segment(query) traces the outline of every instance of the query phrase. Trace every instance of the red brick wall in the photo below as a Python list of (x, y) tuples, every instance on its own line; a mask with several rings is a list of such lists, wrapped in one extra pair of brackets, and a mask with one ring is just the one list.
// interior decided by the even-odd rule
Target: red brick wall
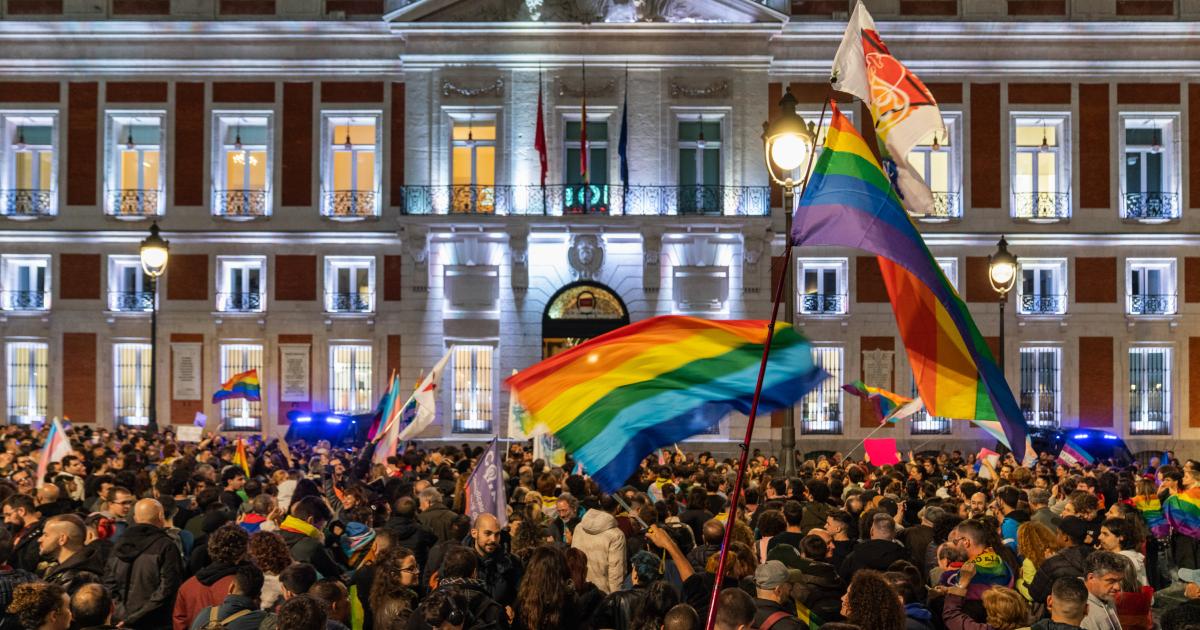
[(1087, 129), (1080, 139), (1080, 179), (1081, 183), (1080, 206), (1088, 208), (1108, 208), (1110, 204), (1110, 174), (1111, 168), (1109, 143), (1110, 139), (1109, 121), (1110, 101), (1108, 84), (1080, 84), (1079, 89), (1079, 109), (1080, 129)]
[[(1183, 293), (1184, 301), (1188, 303), (1193, 303), (1200, 302), (1200, 257), (1184, 257), (1184, 288)], [(1197, 407), (1195, 411), (1200, 415), (1200, 407)]]
[(317, 255), (276, 255), (275, 260), (275, 299), (283, 301), (312, 301), (317, 299)]
[(382, 103), (384, 94), (384, 84), (380, 82), (325, 81), (321, 83), (320, 94), (322, 103)]
[(167, 83), (163, 82), (106, 82), (105, 99), (107, 103), (161, 103), (167, 101)]
[(1113, 257), (1078, 257), (1074, 260), (1075, 270), (1075, 302), (1080, 303), (1115, 303), (1117, 299), (1117, 259)]
[(63, 415), (73, 422), (95, 422), (97, 405), (96, 387), (97, 371), (97, 335), (93, 333), (63, 333), (62, 344), (63, 356), (70, 359), (62, 362)]
[(1176, 105), (1180, 103), (1181, 93), (1181, 85), (1177, 83), (1149, 83), (1129, 84), (1123, 83), (1117, 85), (1117, 102), (1122, 105), (1131, 104), (1169, 104)]
[(212, 87), (212, 102), (217, 103), (275, 103), (275, 84), (268, 82), (213, 82)]
[(1114, 408), (1113, 402), (1114, 374), (1114, 346), (1112, 337), (1079, 337), (1078, 373), (1079, 401), (1079, 427), (1089, 427), (1108, 428), (1114, 426), (1113, 418)]
[[(171, 424), (191, 425), (195, 418), (195, 414), (204, 410), (203, 393), (209, 391), (203, 380), (205, 351), (201, 351), (201, 364), (197, 367), (200, 371), (202, 400), (174, 400), (172, 389), (170, 385), (174, 380), (173, 374), (174, 364), (173, 356), (168, 356), (168, 367), (170, 376), (167, 380), (165, 392), (172, 397), (170, 404), (169, 419)], [(169, 339), (169, 343), (204, 343), (204, 334), (172, 333)], [(173, 355), (173, 348), (165, 354)], [(216, 419), (218, 425), (220, 419)]]
[[(1, 98), (6, 102), (33, 103), (57, 103), (60, 99), (60, 84), (55, 82), (17, 82), (0, 82), (0, 90)], [(12, 0), (9, 0), (10, 15), (12, 12)]]
[(855, 260), (855, 283), (856, 287), (855, 298), (858, 303), (890, 303), (889, 297), (876, 258), (871, 256), (857, 256)]
[(283, 136), (281, 162), (282, 183), (281, 202), (283, 206), (312, 206), (312, 194), (313, 104), (312, 100), (313, 88), (312, 83), (284, 83), (283, 99), (282, 130)]
[[(876, 350), (895, 351), (895, 337), (877, 337), (865, 336), (860, 338), (860, 352), (866, 352)], [(859, 399), (860, 407), (860, 427), (867, 428), (873, 428), (878, 426), (881, 419), (876, 412), (872, 403), (864, 399)], [(897, 359), (893, 355), (893, 377), (891, 382), (885, 383), (865, 383), (870, 386), (879, 387), (891, 391), (895, 391), (895, 366)], [(860, 371), (859, 378), (865, 380), (866, 376), (863, 370), (864, 366), (860, 365)], [(889, 425), (885, 429), (891, 429), (893, 425)]]
[(94, 82), (89, 83), (70, 83), (68, 95), (67, 130), (68, 157), (67, 186), (67, 205), (96, 205), (98, 127), (98, 84)]
[(205, 175), (204, 135), (205, 131), (204, 83), (177, 83), (175, 87), (176, 91), (175, 114), (175, 137), (174, 198), (176, 206), (201, 206), (203, 202), (203, 194)]
[[(313, 338), (312, 334), (281, 334), (278, 338), (278, 344), (307, 344), (309, 348), (309, 401), (293, 401), (285, 402), (280, 399), (277, 416), (280, 426), (289, 424), (287, 413), (296, 410), (311, 411), (312, 407), (313, 383), (313, 373), (312, 368), (315, 364), (312, 359), (313, 348), (312, 346)], [(284, 371), (282, 363), (282, 352), (277, 350), (277, 374), (283, 375)]]
[(390, 168), (391, 184), (393, 192), (391, 200), (391, 206), (399, 206), (400, 198), (398, 194), (400, 187), (405, 185), (405, 125), (406, 114), (405, 83), (391, 83), (391, 142), (390, 151), (391, 161)]
[(968, 256), (965, 261), (964, 274), (960, 281), (965, 289), (963, 293), (968, 302), (989, 302), (998, 300), (998, 295), (993, 289), (990, 282), (987, 257), (972, 257)]
[(1013, 16), (1066, 16), (1066, 0), (1009, 0), (1008, 5), (1008, 15)]
[(208, 265), (208, 256), (203, 254), (173, 254), (170, 258), (166, 275), (168, 300), (209, 300), (208, 285), (209, 276)]
[(97, 254), (70, 254), (64, 253), (59, 255), (59, 299), (100, 299), (101, 269), (101, 256)]
[(1008, 88), (1008, 100), (1010, 104), (1054, 104), (1069, 105), (1071, 101), (1071, 85), (1063, 83), (1009, 83)]
[(383, 301), (401, 301), (403, 296), (402, 273), (403, 257), (399, 255), (384, 255), (383, 292)]
[(1170, 16), (1175, 14), (1174, 0), (1117, 0), (1116, 7), (1116, 15), (1134, 17), (1159, 16)]
[(1002, 144), (1000, 130), (1000, 86), (996, 84), (971, 84), (970, 144), (972, 160), (971, 167), (972, 198), (970, 208), (1001, 208), (1001, 192), (999, 170), (1002, 153)]

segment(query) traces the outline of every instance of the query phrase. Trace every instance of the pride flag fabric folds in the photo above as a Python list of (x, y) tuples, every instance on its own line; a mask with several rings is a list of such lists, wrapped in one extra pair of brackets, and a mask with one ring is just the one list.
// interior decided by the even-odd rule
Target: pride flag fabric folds
[(45, 478), (51, 464), (61, 461), (71, 450), (69, 439), (59, 421), (57, 417), (52, 420), (51, 428), (45, 440), (39, 456), (36, 475), (36, 486), (39, 488), (46, 483)]
[(1194, 487), (1170, 496), (1163, 502), (1163, 514), (1169, 527), (1179, 534), (1195, 539), (1200, 537), (1200, 487)]
[(221, 389), (214, 393), (212, 399), (213, 404), (232, 399), (244, 399), (252, 401), (261, 401), (260, 386), (256, 368), (234, 375), (222, 385)]
[[(749, 413), (767, 330), (766, 321), (719, 321), (680, 316), (661, 316), (634, 323), (584, 343), (523, 370), (505, 381), (530, 415), (532, 424), (544, 424), (607, 493), (619, 488), (647, 455), (705, 430), (731, 411)], [(765, 413), (792, 405), (828, 375), (814, 363), (810, 344), (787, 323), (776, 324), (758, 412)]]
[(887, 176), (849, 120), (832, 104), (832, 117), (822, 153), (796, 210), (791, 237), (795, 245), (840, 246), (864, 250), (876, 254), (922, 401), (932, 415), (957, 419), (999, 420), (1018, 461), (1024, 458), (1027, 428), (1019, 407), (965, 305), (944, 274), (894, 192)]
[(843, 385), (842, 389), (848, 393), (865, 399), (872, 403), (881, 421), (894, 422), (900, 419), (895, 412), (914, 400), (883, 389), (867, 385), (862, 380), (857, 380), (850, 383)]

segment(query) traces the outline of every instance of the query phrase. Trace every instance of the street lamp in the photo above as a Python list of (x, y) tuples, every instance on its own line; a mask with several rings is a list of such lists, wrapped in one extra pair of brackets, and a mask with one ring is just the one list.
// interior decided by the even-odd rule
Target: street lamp
[(140, 260), (143, 271), (150, 280), (150, 291), (152, 303), (151, 320), (151, 347), (150, 400), (147, 429), (152, 433), (158, 433), (157, 416), (157, 389), (156, 384), (157, 362), (157, 282), (159, 277), (165, 273), (169, 257), (168, 242), (160, 236), (158, 227), (155, 222), (150, 229), (150, 235), (141, 242), (140, 251)]
[(999, 294), (999, 344), (997, 361), (1002, 374), (1005, 374), (1004, 351), (1005, 347), (1004, 332), (1005, 306), (1008, 294), (1015, 284), (1016, 279), (1018, 262), (1016, 257), (1008, 251), (1006, 239), (1001, 235), (996, 253), (989, 257), (989, 278), (992, 288)]
[[(801, 183), (808, 175), (808, 161), (817, 138), (813, 130), (796, 111), (797, 101), (788, 88), (779, 102), (779, 111), (774, 120), (763, 123), (764, 162), (771, 180), (782, 188), (785, 214), (785, 233), (789, 239), (791, 234), (794, 190), (798, 182), (793, 179), (793, 173), (804, 164), (805, 168), (801, 176)], [(781, 459), (784, 474), (789, 477), (795, 476), (795, 431), (794, 406), (788, 406), (785, 411), (785, 417), (781, 435)], [(794, 319), (794, 290), (789, 285), (788, 273), (794, 262), (789, 254), (782, 281), (786, 288), (784, 292), (784, 321), (792, 323)]]

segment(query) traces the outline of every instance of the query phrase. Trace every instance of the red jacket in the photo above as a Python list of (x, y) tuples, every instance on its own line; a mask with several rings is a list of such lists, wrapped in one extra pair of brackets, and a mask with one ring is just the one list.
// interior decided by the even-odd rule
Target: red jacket
[[(209, 565), (195, 576), (185, 581), (180, 588), (175, 601), (172, 619), (173, 630), (189, 630), (194, 619), (205, 608), (220, 605), (229, 593), (230, 587), (234, 580), (236, 568), (225, 565)], [(218, 567), (225, 569), (218, 571)]]

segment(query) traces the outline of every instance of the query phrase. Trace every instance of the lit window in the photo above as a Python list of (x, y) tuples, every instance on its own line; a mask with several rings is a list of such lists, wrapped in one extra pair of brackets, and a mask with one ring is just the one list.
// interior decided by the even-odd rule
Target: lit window
[(493, 369), (494, 349), (489, 346), (464, 346), (453, 347), (453, 433), (491, 433), (491, 421), (493, 416), (494, 394), (494, 373)]
[(842, 408), (842, 388), (844, 369), (844, 349), (840, 346), (813, 346), (813, 355), (815, 363), (830, 375), (800, 401), (801, 429), (802, 434), (839, 434), (843, 433)]
[(932, 210), (928, 214), (914, 215), (922, 220), (934, 222), (960, 218), (962, 214), (959, 191), (962, 154), (960, 148), (959, 123), (960, 115), (943, 113), (944, 130), (937, 130), (920, 141), (909, 153), (908, 160), (913, 169), (922, 177), (932, 193), (934, 202)]
[(935, 260), (951, 285), (957, 292), (958, 288), (958, 259), (951, 257), (937, 257)]
[(1127, 313), (1134, 315), (1170, 315), (1177, 313), (1176, 280), (1176, 263), (1174, 259), (1128, 259), (1127, 264)]
[(1028, 259), (1020, 261), (1021, 280), (1019, 296), (1018, 313), (1025, 315), (1057, 315), (1066, 313), (1068, 299), (1067, 296), (1066, 261), (1061, 259)]
[(265, 282), (265, 257), (257, 256), (244, 257), (230, 256), (218, 256), (218, 279), (217, 310), (221, 312), (260, 312), (265, 310), (266, 293)]
[(380, 114), (371, 112), (351, 112), (325, 115), (323, 136), (325, 147), (322, 212), (324, 216), (339, 219), (353, 219), (379, 216), (380, 210), (380, 173), (381, 167), (379, 146), (381, 141)]
[(1121, 115), (1122, 128), (1123, 162), (1121, 169), (1122, 195), (1122, 217), (1145, 222), (1160, 222), (1180, 218), (1180, 207), (1178, 201), (1180, 157), (1176, 148), (1178, 144), (1175, 137), (1178, 120), (1176, 115), (1130, 113)]
[(332, 345), (330, 349), (330, 408), (334, 413), (351, 415), (365, 413), (371, 411), (376, 401), (372, 400), (372, 348), (368, 345)]
[(491, 114), (463, 114), (453, 116), (451, 136), (451, 179), (452, 189), (449, 207), (451, 213), (496, 213), (496, 166), (497, 132), (495, 116)]
[(147, 343), (118, 343), (113, 345), (114, 355), (114, 386), (115, 418), (119, 424), (133, 426), (144, 426), (148, 425), (150, 396), (149, 387), (151, 364), (151, 346)]
[(50, 275), (50, 256), (46, 255), (29, 256), (21, 255), (5, 255), (0, 258), (0, 309), (7, 311), (40, 311), (49, 309), (51, 300)]
[(722, 214), (724, 210), (724, 192), (721, 187), (722, 179), (721, 147), (722, 143), (722, 118), (719, 114), (706, 117), (700, 114), (689, 114), (678, 117), (678, 185), (677, 214)]
[(56, 114), (52, 112), (14, 112), (0, 114), (0, 131), (3, 135), (0, 159), (0, 215), (17, 218), (51, 216), (57, 214), (57, 151)]
[(149, 312), (153, 307), (155, 298), (152, 290), (153, 282), (143, 271), (138, 256), (109, 256), (109, 277), (108, 307), (110, 311), (125, 312)]
[(564, 151), (566, 162), (564, 169), (567, 185), (564, 192), (563, 214), (608, 213), (610, 209), (608, 178), (608, 122), (604, 119), (591, 115), (587, 124), (587, 178), (583, 175), (582, 144), (583, 126), (578, 116), (565, 121)]
[(7, 343), (7, 394), (8, 420), (10, 424), (30, 424), (34, 422), (44, 422), (47, 418), (48, 380), (49, 376), (48, 361), (48, 344), (43, 342), (22, 342)]
[[(221, 344), (220, 349), (221, 356), (220, 371), (220, 379), (223, 384), (235, 375), (251, 370), (257, 370), (260, 386), (264, 382), (263, 363), (263, 346), (259, 344)], [(243, 399), (232, 399), (219, 402), (223, 426), (224, 430), (261, 430), (262, 410), (262, 402)], [(259, 390), (265, 397), (265, 388)]]
[(214, 133), (214, 144), (217, 148), (213, 165), (214, 178), (213, 215), (237, 219), (261, 217), (271, 214), (270, 185), (272, 180), (271, 143), (271, 114), (266, 112), (239, 113), (219, 112), (215, 114)]
[(1057, 428), (1060, 422), (1061, 410), (1061, 349), (1057, 347), (1037, 346), (1027, 346), (1020, 349), (1021, 365), (1020, 381), (1021, 407), (1027, 424), (1034, 428)]
[(1130, 384), (1129, 401), (1129, 430), (1131, 434), (1166, 435), (1170, 433), (1171, 423), (1171, 354), (1169, 348), (1159, 347), (1134, 347), (1129, 350), (1129, 380)]
[(1069, 121), (1065, 114), (1050, 114), (1039, 116), (1021, 115), (1012, 117), (1014, 150), (1012, 175), (1013, 217), (1036, 221), (1055, 221), (1069, 218), (1071, 213), (1070, 205), (1068, 168), (1069, 152), (1066, 136), (1069, 126)]
[(374, 304), (374, 267), (375, 259), (371, 257), (357, 257), (329, 256), (325, 261), (326, 311), (331, 312), (372, 312)]
[(800, 313), (808, 315), (840, 315), (848, 312), (847, 272), (848, 264), (847, 259), (812, 259), (802, 258), (799, 262), (800, 272), (798, 276), (799, 285), (798, 290), (800, 295), (798, 301)]
[(164, 112), (110, 112), (108, 116), (106, 151), (108, 157), (106, 178), (108, 193), (106, 197), (106, 213), (119, 218), (136, 218), (161, 215), (164, 207), (164, 170), (165, 158), (163, 154), (165, 118)]

